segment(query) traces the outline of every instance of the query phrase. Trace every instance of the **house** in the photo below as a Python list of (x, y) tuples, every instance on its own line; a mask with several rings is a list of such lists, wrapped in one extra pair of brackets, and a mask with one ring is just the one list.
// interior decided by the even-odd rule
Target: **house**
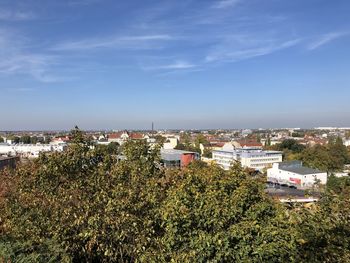
[(124, 143), (128, 140), (137, 140), (144, 139), (144, 135), (141, 133), (131, 132), (125, 131), (121, 131), (119, 132), (113, 133), (108, 135), (108, 142), (116, 142), (120, 144), (120, 145)]
[(178, 144), (178, 139), (175, 137), (168, 137), (163, 145), (163, 148), (166, 149), (174, 149)]
[(121, 144), (128, 140), (129, 139), (129, 135), (127, 131), (121, 131), (123, 132), (111, 133), (113, 134), (108, 134), (108, 142), (116, 142), (120, 144)]
[(211, 151), (216, 150), (220, 150), (225, 144), (225, 142), (211, 142), (207, 143), (201, 143), (200, 142), (199, 147), (201, 151), (201, 154), (204, 154), (204, 151), (207, 150)]
[(231, 144), (225, 144), (221, 150), (214, 150), (212, 153), (213, 159), (221, 166), (226, 170), (228, 170), (233, 162), (237, 161), (241, 163), (242, 167), (252, 168), (256, 170), (261, 171), (265, 168), (269, 168), (275, 163), (282, 162), (282, 152), (278, 151), (266, 151), (261, 149), (255, 148), (236, 148)]
[(129, 133), (129, 138), (132, 140), (139, 140), (144, 139), (144, 135), (140, 133), (131, 132), (133, 133)]
[(246, 129), (242, 130), (242, 131), (241, 133), (243, 137), (245, 137), (253, 133), (251, 129)]
[(157, 139), (147, 134), (145, 135), (144, 135), (142, 139), (146, 140), (148, 144), (152, 146), (155, 145), (157, 140), (155, 140)]
[(52, 139), (50, 143), (51, 144), (57, 144), (66, 143), (70, 142), (71, 138), (70, 136), (61, 136), (53, 138)]
[(161, 149), (161, 160), (164, 165), (164, 167), (170, 168), (171, 167), (185, 167), (193, 161), (195, 160), (199, 160), (200, 157), (198, 153), (189, 151), (178, 150), (174, 149)]
[(245, 138), (245, 139), (240, 140), (236, 140), (232, 141), (233, 146), (235, 146), (237, 148), (260, 148), (260, 150), (263, 146), (262, 143), (258, 142), (255, 140)]
[(327, 173), (314, 169), (303, 166), (301, 161), (293, 161), (289, 162), (285, 162), (277, 163), (273, 164), (273, 167), (267, 170), (267, 180), (271, 182), (277, 183), (304, 189), (311, 188), (317, 183), (323, 184), (327, 184)]

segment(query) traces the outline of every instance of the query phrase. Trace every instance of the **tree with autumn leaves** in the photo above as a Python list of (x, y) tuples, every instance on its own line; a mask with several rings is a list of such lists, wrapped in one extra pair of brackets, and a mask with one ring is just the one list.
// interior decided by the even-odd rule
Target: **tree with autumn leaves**
[(347, 262), (350, 252), (348, 237), (349, 233), (349, 189), (345, 183), (335, 191), (328, 190), (320, 202), (309, 207), (287, 207), (272, 199), (264, 191), (264, 182), (249, 176), (239, 165), (235, 165), (227, 172), (217, 166), (195, 163), (182, 170), (166, 170), (160, 164), (159, 148), (149, 146), (145, 141), (127, 142), (122, 148), (124, 159), (104, 148), (93, 148), (80, 130), (75, 128), (73, 144), (63, 153), (43, 154), (36, 160), (13, 171), (6, 170), (1, 172), (0, 185), (0, 254), (4, 260), (15, 262)]

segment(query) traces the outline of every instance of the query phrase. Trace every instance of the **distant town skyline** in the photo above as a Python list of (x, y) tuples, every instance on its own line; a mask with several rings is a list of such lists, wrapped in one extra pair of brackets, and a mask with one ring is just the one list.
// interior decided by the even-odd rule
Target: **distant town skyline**
[(285, 1), (269, 0), (239, 0), (127, 1), (99, 0), (23, 1), (3, 0), (0, 4), (0, 130), (67, 130), (77, 125), (83, 129), (150, 129), (153, 121), (155, 129), (275, 128), (290, 127), (311, 128), (321, 126), (350, 127), (350, 36), (350, 1), (304, 0)]

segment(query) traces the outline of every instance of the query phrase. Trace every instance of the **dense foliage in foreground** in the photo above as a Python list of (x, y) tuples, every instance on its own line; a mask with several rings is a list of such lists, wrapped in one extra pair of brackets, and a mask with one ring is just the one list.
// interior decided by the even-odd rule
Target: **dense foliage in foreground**
[(285, 207), (268, 197), (264, 192), (264, 183), (250, 177), (238, 165), (225, 172), (217, 166), (207, 166), (201, 163), (194, 163), (184, 170), (164, 170), (159, 164), (159, 152), (157, 148), (152, 149), (144, 142), (128, 142), (122, 149), (127, 159), (121, 160), (102, 148), (90, 149), (85, 141), (76, 134), (76, 143), (66, 152), (43, 155), (33, 163), (20, 167), (15, 171), (2, 171), (0, 181), (0, 258), (14, 262), (349, 262), (350, 254), (350, 192), (348, 183), (334, 184), (337, 191), (327, 191), (318, 204), (307, 207)]

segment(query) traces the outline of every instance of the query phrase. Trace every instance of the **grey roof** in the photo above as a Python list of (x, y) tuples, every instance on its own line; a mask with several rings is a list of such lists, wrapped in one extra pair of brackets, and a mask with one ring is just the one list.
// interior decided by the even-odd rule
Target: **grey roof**
[(17, 158), (16, 156), (0, 156), (0, 161), (5, 160)]
[(197, 154), (198, 156), (198, 153), (189, 151), (186, 151), (174, 149), (161, 149), (161, 158), (164, 160), (172, 161), (177, 160), (181, 160), (181, 156), (184, 154)]
[(192, 154), (197, 152), (195, 152), (182, 150), (172, 149), (161, 149), (161, 151), (160, 149), (161, 153), (168, 154)]
[(316, 169), (306, 167), (302, 167), (303, 166), (299, 167), (280, 167), (279, 169), (295, 173), (299, 174), (304, 175), (312, 174), (323, 173), (323, 172)]

